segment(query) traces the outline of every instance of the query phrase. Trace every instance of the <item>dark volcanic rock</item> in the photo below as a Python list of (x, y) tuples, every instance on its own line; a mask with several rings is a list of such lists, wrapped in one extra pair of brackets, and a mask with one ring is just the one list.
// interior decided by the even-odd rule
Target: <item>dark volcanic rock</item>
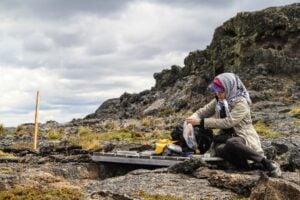
[(206, 162), (199, 158), (192, 158), (190, 159), (185, 161), (174, 165), (170, 167), (169, 166), (169, 171), (175, 173), (179, 173), (190, 174), (198, 168), (201, 167), (208, 166), (208, 164)]
[(216, 171), (211, 173), (208, 179), (208, 180), (212, 186), (214, 186), (222, 188), (226, 188), (230, 189), (238, 194), (245, 196), (250, 196), (251, 190), (256, 184), (259, 178), (258, 174), (254, 172), (251, 174), (241, 173), (227, 173), (223, 171)]

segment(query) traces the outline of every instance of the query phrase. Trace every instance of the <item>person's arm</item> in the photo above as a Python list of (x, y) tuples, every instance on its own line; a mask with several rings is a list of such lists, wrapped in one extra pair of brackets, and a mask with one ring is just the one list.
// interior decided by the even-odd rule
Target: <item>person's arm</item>
[(235, 126), (241, 122), (244, 118), (250, 111), (249, 105), (248, 104), (245, 99), (244, 100), (237, 102), (234, 106), (230, 113), (230, 115), (225, 118), (220, 119), (210, 118), (205, 118), (204, 121), (203, 126), (204, 124), (204, 128), (218, 128), (222, 129), (231, 128)]
[(187, 119), (187, 123), (191, 123), (193, 125), (199, 125), (202, 118), (207, 118), (213, 116), (215, 112), (216, 103), (217, 103), (216, 99), (214, 99), (202, 108), (199, 109), (189, 117)]

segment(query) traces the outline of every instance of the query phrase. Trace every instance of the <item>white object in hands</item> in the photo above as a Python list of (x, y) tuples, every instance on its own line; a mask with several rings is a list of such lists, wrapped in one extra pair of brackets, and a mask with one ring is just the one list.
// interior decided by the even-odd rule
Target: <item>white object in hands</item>
[(191, 149), (196, 150), (198, 146), (194, 133), (194, 130), (192, 124), (187, 124), (186, 120), (183, 125), (183, 136), (186, 142), (188, 147)]

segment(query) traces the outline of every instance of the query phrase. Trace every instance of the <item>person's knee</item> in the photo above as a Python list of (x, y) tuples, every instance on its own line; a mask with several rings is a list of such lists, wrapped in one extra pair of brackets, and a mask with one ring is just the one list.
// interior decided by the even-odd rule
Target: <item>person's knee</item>
[(234, 150), (238, 149), (241, 144), (241, 140), (240, 142), (239, 138), (233, 137), (235, 138), (231, 138), (227, 140), (226, 144), (226, 148), (229, 150)]
[(240, 143), (240, 142), (239, 138), (235, 137), (231, 138), (226, 141), (226, 144), (231, 145), (235, 145)]

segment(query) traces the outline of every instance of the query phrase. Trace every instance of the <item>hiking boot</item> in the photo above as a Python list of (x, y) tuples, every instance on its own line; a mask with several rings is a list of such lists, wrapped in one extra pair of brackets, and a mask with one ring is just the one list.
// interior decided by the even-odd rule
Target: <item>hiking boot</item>
[(278, 163), (274, 161), (271, 161), (268, 167), (268, 175), (271, 177), (280, 177), (282, 174), (280, 167)]
[(278, 177), (282, 175), (282, 174), (279, 164), (277, 162), (269, 160), (265, 158), (264, 158), (261, 163), (263, 164), (264, 168), (264, 169), (268, 171), (268, 175), (271, 177)]

